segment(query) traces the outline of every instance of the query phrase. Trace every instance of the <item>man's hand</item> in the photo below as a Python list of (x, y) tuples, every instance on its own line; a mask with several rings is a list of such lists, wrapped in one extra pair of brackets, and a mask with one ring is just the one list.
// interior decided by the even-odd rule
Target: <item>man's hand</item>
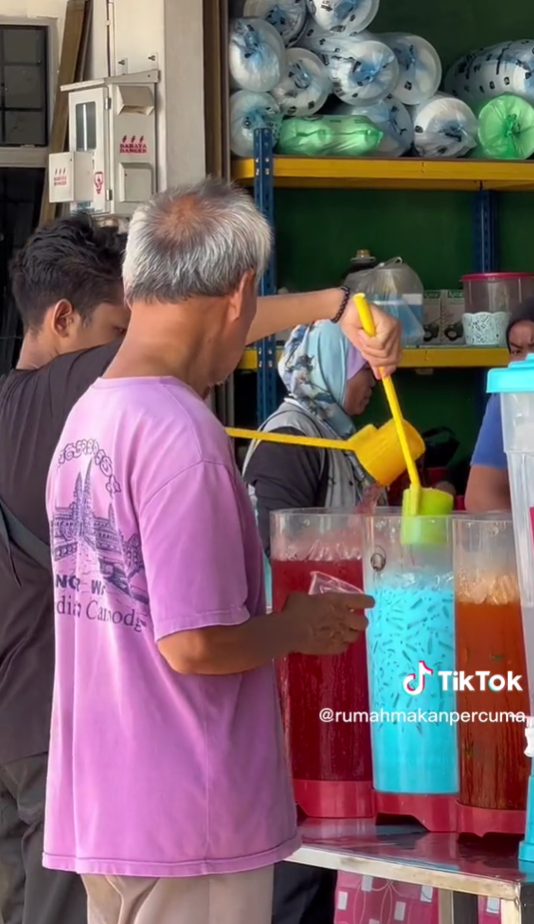
[(343, 654), (367, 627), (367, 620), (362, 611), (374, 607), (374, 598), (361, 594), (330, 593), (314, 595), (299, 593), (291, 593), (288, 598), (281, 614), (282, 618), (292, 620), (293, 652), (311, 655)]
[(382, 378), (393, 373), (399, 364), (402, 357), (402, 349), (401, 344), (402, 328), (399, 322), (386, 313), (371, 305), (370, 307), (377, 334), (373, 338), (365, 334), (354, 299), (351, 297), (340, 323), (342, 329), (345, 335), (361, 353), (368, 362), (377, 378)]

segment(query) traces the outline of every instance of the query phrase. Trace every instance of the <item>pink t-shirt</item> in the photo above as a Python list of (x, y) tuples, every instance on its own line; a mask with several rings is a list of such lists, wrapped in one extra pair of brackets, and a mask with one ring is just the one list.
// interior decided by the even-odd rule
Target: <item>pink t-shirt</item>
[(250, 502), (234, 463), (232, 448), (221, 425), (196, 393), (172, 378), (98, 380), (76, 405), (68, 419), (51, 466), (46, 500), (51, 526), (55, 591), (56, 666), (45, 826), (44, 866), (87, 874), (173, 877), (244, 871), (268, 865), (288, 856), (298, 845), (295, 810), (284, 750), (274, 669), (272, 665), (241, 674), (222, 676), (179, 675), (166, 664), (155, 642), (182, 630), (238, 625), (265, 612), (261, 547)]

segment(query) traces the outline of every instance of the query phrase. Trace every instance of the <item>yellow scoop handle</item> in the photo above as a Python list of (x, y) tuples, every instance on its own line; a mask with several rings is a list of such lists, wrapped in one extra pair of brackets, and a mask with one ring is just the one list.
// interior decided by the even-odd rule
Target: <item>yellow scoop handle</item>
[(288, 434), (274, 433), (238, 428), (226, 428), (227, 434), (232, 438), (239, 439), (254, 440), (291, 445), (298, 445), (316, 448), (340, 450), (343, 451), (355, 451), (355, 445), (356, 441), (350, 440), (340, 440), (317, 438)]
[[(418, 471), (410, 450), (403, 417), (395, 388), (390, 376), (381, 379), (395, 426), (405, 462), (411, 485), (416, 488), (420, 488), (421, 484)], [(376, 336), (376, 330), (373, 318), (365, 296), (359, 292), (354, 298), (365, 333), (371, 336)]]

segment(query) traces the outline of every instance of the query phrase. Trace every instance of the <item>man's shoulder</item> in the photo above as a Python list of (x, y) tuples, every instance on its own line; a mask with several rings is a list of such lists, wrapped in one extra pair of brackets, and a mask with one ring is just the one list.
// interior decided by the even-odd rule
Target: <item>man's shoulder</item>
[(230, 457), (229, 450), (230, 442), (223, 426), (205, 402), (193, 391), (181, 383), (168, 382), (163, 385), (164, 398), (158, 408), (160, 420), (176, 423), (175, 431), (187, 444), (191, 457), (199, 461), (228, 461)]

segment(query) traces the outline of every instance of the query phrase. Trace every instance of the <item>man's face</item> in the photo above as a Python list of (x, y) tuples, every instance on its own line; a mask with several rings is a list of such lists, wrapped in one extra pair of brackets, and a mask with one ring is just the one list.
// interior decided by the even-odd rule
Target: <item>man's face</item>
[(50, 340), (54, 353), (59, 354), (79, 351), (108, 344), (122, 337), (126, 331), (130, 318), (130, 311), (124, 302), (122, 292), (118, 291), (116, 301), (103, 302), (97, 305), (85, 319), (74, 310), (69, 302), (59, 302), (47, 318), (47, 336)]
[(84, 324), (79, 315), (75, 315), (75, 322), (76, 328), (72, 335), (78, 344), (70, 349), (78, 350), (89, 349), (93, 347), (102, 346), (121, 338), (126, 332), (130, 318), (130, 312), (124, 303), (120, 304), (103, 302), (96, 307)]

